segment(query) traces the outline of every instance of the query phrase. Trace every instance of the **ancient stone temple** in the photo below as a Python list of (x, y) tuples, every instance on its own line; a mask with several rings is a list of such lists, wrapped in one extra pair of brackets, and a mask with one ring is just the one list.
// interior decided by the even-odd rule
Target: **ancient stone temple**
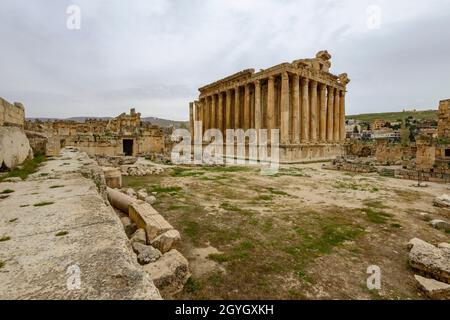
[(329, 72), (331, 65), (331, 55), (326, 51), (319, 51), (315, 58), (297, 60), (290, 63), (283, 63), (256, 73), (254, 69), (247, 69), (200, 88), (200, 95), (197, 101), (190, 103), (190, 126), (194, 128), (194, 121), (203, 121), (203, 131), (214, 127), (225, 133), (225, 129), (279, 129), (280, 135), (280, 162), (305, 162), (331, 159), (343, 153), (343, 144), (346, 135), (345, 128), (345, 104), (346, 86), (350, 81), (345, 73), (336, 76)]
[(123, 113), (116, 117), (111, 119), (87, 119), (83, 122), (69, 121), (65, 120), (47, 121), (27, 121), (25, 125), (27, 130), (36, 133), (44, 133), (48, 138), (53, 137), (57, 144), (53, 149), (57, 149), (68, 146), (76, 147), (90, 155), (123, 156), (147, 156), (153, 153), (165, 153), (165, 137), (162, 128), (147, 122), (141, 121), (141, 114), (132, 109), (129, 114)]

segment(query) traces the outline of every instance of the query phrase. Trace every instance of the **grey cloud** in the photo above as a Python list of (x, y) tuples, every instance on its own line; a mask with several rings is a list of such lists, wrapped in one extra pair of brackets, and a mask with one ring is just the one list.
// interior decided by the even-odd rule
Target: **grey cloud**
[[(112, 116), (133, 106), (145, 115), (177, 119), (187, 119), (188, 102), (198, 95), (196, 88), (245, 68), (264, 68), (286, 61), (312, 56), (319, 50), (327, 48), (333, 55), (332, 73), (347, 72), (352, 80), (348, 95), (348, 113), (400, 110), (406, 107), (436, 107), (439, 99), (449, 98), (450, 64), (446, 60), (450, 54), (449, 30), (450, 2), (441, 0), (421, 1), (309, 0), (299, 1), (281, 0), (210, 0), (206, 1), (146, 0), (123, 1), (117, 0), (63, 0), (3, 0), (0, 15), (0, 95), (11, 101), (24, 101), (29, 116), (66, 117), (80, 115)], [(71, 4), (78, 4), (82, 11), (82, 29), (77, 31), (66, 30), (66, 7)], [(367, 6), (372, 3), (379, 4), (382, 14), (381, 30), (367, 30), (365, 23)]]

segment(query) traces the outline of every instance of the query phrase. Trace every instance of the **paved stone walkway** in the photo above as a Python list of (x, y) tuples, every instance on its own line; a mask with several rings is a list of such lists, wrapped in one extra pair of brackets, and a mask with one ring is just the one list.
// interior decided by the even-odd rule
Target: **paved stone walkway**
[(0, 299), (160, 299), (160, 295), (147, 273), (138, 265), (129, 245), (121, 223), (113, 210), (100, 195), (94, 182), (81, 174), (85, 166), (94, 164), (85, 154), (68, 149), (64, 149), (59, 157), (49, 161), (25, 181), (0, 183), (0, 193), (6, 189), (15, 190), (6, 198), (0, 200), (0, 238), (11, 238), (0, 242)]

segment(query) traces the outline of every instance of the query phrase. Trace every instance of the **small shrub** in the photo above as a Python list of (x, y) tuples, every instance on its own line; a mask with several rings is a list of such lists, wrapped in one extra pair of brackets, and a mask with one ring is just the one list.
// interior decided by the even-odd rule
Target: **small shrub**
[(56, 232), (55, 236), (58, 237), (64, 236), (69, 234), (69, 232), (67, 231), (61, 231), (57, 233)]
[(15, 191), (10, 189), (6, 189), (1, 192), (0, 193), (1, 194), (9, 194), (15, 192)]

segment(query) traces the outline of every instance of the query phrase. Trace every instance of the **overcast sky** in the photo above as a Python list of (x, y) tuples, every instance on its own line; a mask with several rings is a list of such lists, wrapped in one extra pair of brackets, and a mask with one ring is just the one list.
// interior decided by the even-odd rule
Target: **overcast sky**
[[(450, 0), (374, 0), (370, 1), (352, 0), (149, 0), (2, 0), (0, 11), (0, 95), (9, 101), (24, 102), (29, 117), (114, 116), (134, 107), (144, 115), (180, 120), (187, 119), (188, 103), (198, 96), (197, 88), (246, 68), (260, 69), (302, 58), (313, 57), (317, 51), (327, 49), (332, 55), (332, 74), (347, 72), (352, 81), (348, 87), (347, 114), (401, 110), (405, 108), (437, 108), (439, 100), (450, 98)], [(81, 9), (81, 30), (67, 29), (67, 8), (75, 4)], [(377, 20), (377, 7), (381, 16)]]

